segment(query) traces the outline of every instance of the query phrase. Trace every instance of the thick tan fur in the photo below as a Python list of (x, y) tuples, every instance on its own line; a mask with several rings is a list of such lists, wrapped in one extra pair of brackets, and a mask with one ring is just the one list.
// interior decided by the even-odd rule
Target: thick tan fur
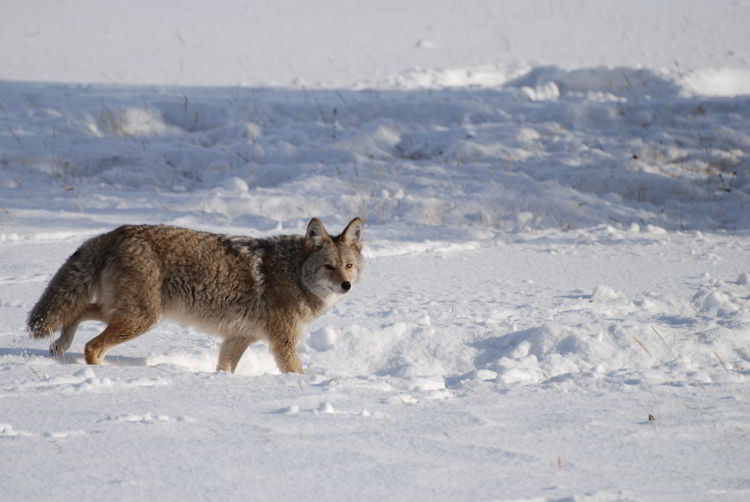
[(34, 338), (46, 337), (60, 328), (63, 334), (49, 347), (53, 354), (61, 355), (70, 347), (79, 323), (88, 320), (104, 321), (107, 328), (85, 345), (85, 358), (88, 364), (100, 364), (106, 352), (114, 346), (144, 333), (163, 316), (179, 320), (223, 337), (217, 369), (234, 372), (246, 348), (255, 341), (267, 340), (281, 371), (302, 373), (303, 369), (296, 348), (306, 325), (319, 316), (357, 282), (362, 265), (362, 220), (354, 218), (340, 235), (331, 237), (316, 217), (309, 222), (305, 236), (280, 236), (263, 239), (215, 234), (167, 226), (124, 226), (86, 241), (58, 270), (29, 315), (28, 328)]

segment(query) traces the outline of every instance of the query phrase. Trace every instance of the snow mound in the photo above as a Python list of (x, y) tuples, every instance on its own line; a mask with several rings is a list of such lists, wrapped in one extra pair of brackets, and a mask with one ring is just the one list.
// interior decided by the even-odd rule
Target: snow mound
[(532, 100), (556, 99), (562, 96), (574, 96), (585, 97), (597, 101), (621, 101), (625, 99), (665, 99), (679, 96), (681, 86), (669, 72), (624, 67), (614, 68), (590, 68), (567, 70), (554, 66), (534, 68), (526, 74), (507, 83), (508, 86), (520, 88)]
[(492, 65), (463, 68), (414, 68), (385, 78), (372, 85), (379, 88), (394, 89), (497, 88), (516, 88), (528, 99), (534, 101), (554, 100), (567, 96), (585, 97), (595, 101), (608, 101), (623, 102), (642, 99), (665, 99), (694, 96), (729, 97), (750, 94), (750, 70), (739, 68), (705, 68), (688, 70), (623, 67), (564, 68), (550, 65), (531, 68)]
[[(746, 331), (750, 323), (750, 302), (745, 285), (738, 281), (729, 282), (701, 279), (695, 286), (694, 294), (685, 297), (648, 292), (629, 294), (601, 284), (590, 294), (573, 292), (544, 309), (551, 320), (518, 330), (515, 313), (499, 312), (489, 303), (484, 310), (474, 310), (480, 326), (459, 328), (462, 321), (441, 315), (417, 315), (410, 320), (376, 325), (343, 324), (335, 328), (325, 326), (312, 331), (303, 345), (306, 364), (323, 375), (373, 375), (409, 381), (420, 378), (437, 378), (453, 387), (472, 380), (493, 381), (502, 386), (528, 385), (564, 381), (584, 385), (590, 380), (624, 381), (640, 385), (663, 383), (674, 384), (744, 381), (750, 367)], [(542, 317), (535, 310), (534, 317)]]
[(691, 70), (682, 80), (685, 92), (696, 95), (711, 96), (721, 96), (728, 97), (742, 95), (750, 95), (750, 70), (746, 69), (732, 68), (716, 68), (712, 69)]
[(126, 137), (142, 137), (180, 134), (182, 130), (166, 123), (159, 110), (152, 108), (140, 108), (130, 107), (122, 109), (114, 109), (103, 107), (97, 118), (88, 123), (92, 134), (103, 136)]

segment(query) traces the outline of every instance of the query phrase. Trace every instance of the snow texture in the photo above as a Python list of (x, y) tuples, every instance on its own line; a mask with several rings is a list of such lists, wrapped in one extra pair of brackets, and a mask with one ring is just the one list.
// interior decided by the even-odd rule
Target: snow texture
[[(15, 2), (4, 7), (0, 30), (0, 480), (2, 500), (185, 500), (706, 501), (750, 500), (750, 390), (750, 39), (750, 2), (685, 1), (676, 6), (654, 2), (392, 2), (228, 2), (221, 10), (193, 0), (177, 5), (130, 0), (114, 3)], [(306, 375), (281, 375), (265, 344), (250, 347), (234, 375), (215, 371), (219, 340), (196, 329), (164, 321), (150, 332), (112, 350), (98, 368), (83, 364), (83, 346), (103, 325), (84, 322), (68, 354), (56, 360), (24, 331), (26, 315), (57, 268), (85, 239), (124, 223), (162, 223), (220, 232), (260, 236), (302, 232), (313, 215), (337, 232), (355, 215), (363, 217), (367, 267), (362, 282), (310, 327), (300, 347)]]

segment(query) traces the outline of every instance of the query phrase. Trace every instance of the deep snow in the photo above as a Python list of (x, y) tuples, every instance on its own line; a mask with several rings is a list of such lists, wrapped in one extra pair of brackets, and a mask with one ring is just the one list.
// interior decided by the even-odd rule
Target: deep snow
[[(543, 501), (742, 500), (750, 497), (750, 455), (744, 447), (750, 431), (750, 207), (750, 109), (746, 2), (683, 2), (681, 17), (651, 2), (464, 2), (447, 2), (409, 3), (398, 17), (389, 2), (348, 3), (348, 10), (296, 1), (272, 6), (238, 1), (225, 11), (209, 11), (194, 1), (174, 10), (133, 0), (111, 7), (34, 2), (9, 6), (0, 38), (0, 227), (0, 484), (4, 500), (216, 500), (449, 500)], [(123, 223), (167, 223), (220, 232), (259, 235), (302, 232), (310, 216), (320, 216), (332, 232), (356, 215), (366, 218), (367, 271), (349, 295), (311, 326), (301, 348), (307, 375), (280, 375), (264, 344), (251, 347), (234, 375), (215, 372), (217, 340), (209, 334), (168, 321), (111, 352), (102, 367), (82, 364), (82, 345), (102, 328), (97, 322), (84, 324), (65, 358), (56, 360), (24, 331), (25, 316), (56, 269), (84, 239)], [(252, 72), (225, 64), (242, 45), (257, 62)], [(252, 28), (239, 34), (240, 8), (259, 9)], [(94, 23), (71, 32), (67, 23), (83, 10)], [(497, 57), (486, 36), (512, 41)], [(315, 30), (302, 21), (324, 18), (331, 30)], [(366, 28), (379, 35), (363, 41), (346, 35)], [(191, 63), (176, 77), (174, 54)], [(87, 37), (109, 37), (106, 45), (85, 44)], [(183, 49), (164, 45), (173, 35)], [(66, 58), (48, 48), (54, 39)]]

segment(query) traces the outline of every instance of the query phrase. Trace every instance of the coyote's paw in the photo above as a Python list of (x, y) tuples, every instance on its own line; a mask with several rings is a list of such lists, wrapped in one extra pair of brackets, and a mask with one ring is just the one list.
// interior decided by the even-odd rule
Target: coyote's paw
[(54, 340), (56, 341), (52, 342), (49, 348), (50, 354), (55, 357), (58, 357), (63, 355), (67, 348), (64, 343), (59, 340)]

